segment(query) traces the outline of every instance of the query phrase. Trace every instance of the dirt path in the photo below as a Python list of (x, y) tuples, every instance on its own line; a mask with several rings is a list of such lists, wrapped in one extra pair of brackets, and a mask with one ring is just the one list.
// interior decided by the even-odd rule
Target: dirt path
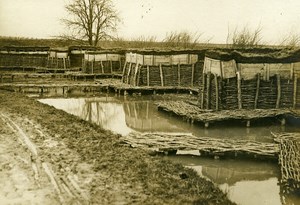
[[(22, 119), (2, 111), (0, 114), (0, 148), (1, 152), (0, 159), (0, 179), (0, 198), (1, 204), (76, 204), (88, 204), (89, 200), (89, 196), (86, 191), (79, 186), (78, 176), (69, 171), (69, 167), (59, 170), (53, 170), (53, 159), (46, 154), (55, 150), (61, 152), (62, 149), (66, 151), (66, 147), (62, 144), (52, 139), (40, 129), (38, 125), (27, 119)], [(37, 146), (32, 140), (36, 141), (39, 145)]]
[(172, 163), (157, 156), (151, 156), (146, 152), (138, 149), (134, 149), (121, 141), (120, 136), (111, 133), (102, 129), (98, 126), (84, 121), (51, 106), (45, 105), (20, 94), (0, 91), (0, 177), (5, 180), (0, 180), (0, 204), (152, 204), (232, 204), (221, 191), (210, 182), (198, 176), (196, 172), (181, 165)]

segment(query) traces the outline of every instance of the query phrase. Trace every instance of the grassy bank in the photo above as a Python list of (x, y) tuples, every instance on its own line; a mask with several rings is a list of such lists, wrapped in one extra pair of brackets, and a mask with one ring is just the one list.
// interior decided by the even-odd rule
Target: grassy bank
[[(198, 176), (195, 171), (185, 168), (181, 165), (172, 163), (163, 159), (158, 156), (151, 156), (147, 153), (141, 150), (131, 148), (119, 140), (119, 136), (106, 131), (95, 125), (82, 120), (63, 111), (57, 110), (51, 106), (45, 105), (20, 94), (0, 91), (0, 112), (14, 113), (18, 115), (36, 122), (54, 138), (58, 141), (64, 142), (68, 148), (78, 153), (80, 157), (79, 161), (90, 164), (94, 173), (98, 176), (90, 183), (91, 204), (112, 204), (118, 196), (124, 204), (232, 204), (221, 191), (210, 182)], [(66, 166), (63, 156), (57, 160), (54, 166), (60, 167)]]

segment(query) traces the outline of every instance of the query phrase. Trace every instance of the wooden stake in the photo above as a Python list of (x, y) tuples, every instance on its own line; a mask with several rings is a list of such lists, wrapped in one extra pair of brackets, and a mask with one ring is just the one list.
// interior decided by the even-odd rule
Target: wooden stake
[(200, 106), (201, 104), (201, 109), (204, 109), (204, 93), (206, 82), (205, 84), (206, 80), (206, 74), (204, 73), (202, 73), (202, 80), (201, 95), (201, 99)]
[(181, 82), (180, 69), (180, 64), (178, 64), (178, 71), (177, 69), (178, 73), (178, 86), (180, 86)]
[(280, 106), (281, 92), (281, 84), (280, 75), (279, 74), (275, 75), (277, 76), (277, 97), (276, 104), (276, 108), (277, 110)]
[(161, 86), (164, 86), (164, 81), (163, 76), (162, 65), (160, 64), (159, 66), (160, 72)]
[(66, 58), (63, 58), (63, 66), (65, 70), (66, 68)]
[(130, 75), (132, 64), (131, 62), (130, 62), (127, 75), (126, 83), (129, 83), (130, 81), (129, 77)]
[(295, 110), (297, 103), (297, 74), (294, 74), (294, 82), (293, 97), (293, 107)]
[(101, 72), (104, 73), (104, 68), (102, 60), (101, 62), (100, 60)]
[(111, 73), (113, 73), (112, 60), (110, 60), (110, 67)]
[(210, 96), (211, 86), (211, 75), (210, 71), (207, 75), (207, 81), (206, 86), (207, 84), (207, 89), (206, 98), (207, 96), (206, 101), (206, 109), (210, 109), (210, 98), (211, 94)]
[(242, 97), (241, 94), (242, 96), (241, 89), (241, 79), (240, 72), (237, 72), (237, 80), (238, 94), (238, 109), (242, 109)]
[(147, 86), (150, 86), (150, 70), (149, 72), (150, 68), (149, 70), (149, 65), (147, 65)]
[(135, 85), (139, 86), (140, 80), (140, 75), (141, 67), (143, 66), (140, 65), (138, 69), (137, 80), (137, 84)]
[(194, 76), (195, 64), (192, 64), (192, 72), (191, 85), (193, 88), (194, 84)]
[(136, 86), (137, 84), (137, 80), (136, 82), (137, 78), (137, 75), (139, 64), (136, 64), (134, 72), (133, 81), (133, 85)]
[(260, 85), (260, 73), (257, 74), (257, 79), (256, 92), (254, 105), (254, 109), (257, 109), (258, 100)]
[(218, 77), (215, 73), (214, 75), (215, 86), (216, 90), (215, 88), (216, 92), (216, 110), (220, 109), (219, 108), (219, 90), (218, 81)]
[(124, 82), (125, 72), (127, 64), (127, 62), (125, 62), (123, 69), (122, 76), (122, 80), (120, 81)]

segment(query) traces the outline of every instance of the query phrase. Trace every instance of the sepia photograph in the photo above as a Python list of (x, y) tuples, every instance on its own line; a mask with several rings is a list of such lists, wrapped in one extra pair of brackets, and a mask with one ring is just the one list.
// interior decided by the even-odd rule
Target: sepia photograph
[(126, 0), (0, 0), (0, 205), (205, 205), (300, 205), (300, 1), (295, 0)]

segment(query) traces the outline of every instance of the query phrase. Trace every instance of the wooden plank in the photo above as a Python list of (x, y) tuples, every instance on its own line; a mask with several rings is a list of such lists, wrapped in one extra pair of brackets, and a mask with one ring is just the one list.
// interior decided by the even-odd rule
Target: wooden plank
[(164, 86), (164, 82), (163, 75), (162, 65), (161, 64), (159, 65), (160, 73), (161, 86)]
[(195, 64), (192, 64), (192, 73), (191, 82), (191, 86), (194, 86), (194, 74), (195, 68)]
[(260, 85), (260, 73), (258, 73), (257, 76), (256, 93), (255, 98), (254, 109), (257, 109), (258, 100)]
[(296, 74), (294, 74), (294, 83), (293, 87), (294, 85), (293, 94), (293, 107), (295, 110), (297, 103), (297, 81), (298, 75)]
[(277, 93), (276, 108), (278, 109), (280, 106), (281, 92), (281, 84), (280, 75), (279, 74), (275, 75), (277, 76)]
[(237, 84), (238, 90), (237, 88), (238, 92), (238, 109), (242, 109), (242, 100), (241, 85), (241, 76), (240, 72), (237, 72)]

